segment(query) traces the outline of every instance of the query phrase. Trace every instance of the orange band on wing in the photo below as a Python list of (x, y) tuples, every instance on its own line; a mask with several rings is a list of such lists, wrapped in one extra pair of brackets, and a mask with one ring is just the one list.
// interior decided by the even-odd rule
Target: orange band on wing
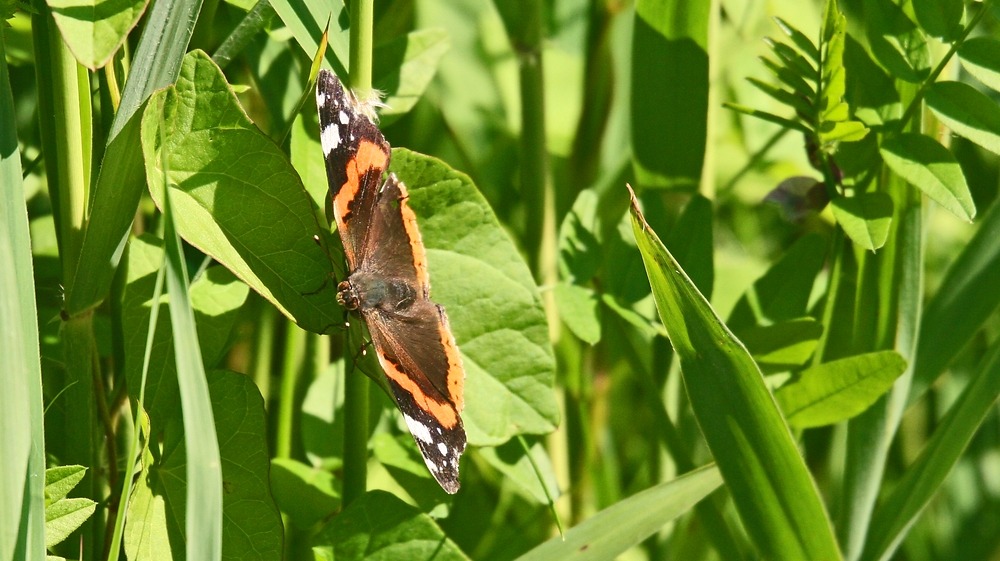
[(433, 416), (445, 429), (453, 429), (458, 423), (458, 414), (454, 404), (447, 402), (442, 402), (426, 394), (413, 380), (400, 370), (389, 360), (380, 353), (377, 353), (380, 364), (388, 377), (411, 395), (419, 408)]
[(410, 246), (419, 286), (424, 292), (424, 297), (429, 297), (429, 276), (427, 266), (425, 249), (418, 228), (415, 214), (409, 207), (407, 202), (408, 198), (408, 193), (405, 186), (402, 182), (397, 182), (401, 192), (400, 207), (403, 223)]
[(345, 217), (349, 214), (349, 205), (356, 199), (361, 188), (361, 181), (364, 175), (373, 170), (378, 170), (376, 186), (381, 183), (381, 176), (388, 166), (389, 154), (386, 148), (362, 138), (353, 157), (348, 163), (346, 171), (347, 179), (337, 192), (333, 202), (338, 228), (343, 232), (346, 225)]

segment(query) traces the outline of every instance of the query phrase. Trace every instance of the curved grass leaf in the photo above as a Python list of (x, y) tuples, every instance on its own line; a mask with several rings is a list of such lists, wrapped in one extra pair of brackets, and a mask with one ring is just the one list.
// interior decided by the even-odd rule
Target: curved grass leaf
[(567, 531), (565, 537), (557, 536), (518, 558), (518, 561), (599, 561), (616, 558), (627, 550), (662, 529), (665, 525), (691, 510), (697, 503), (719, 487), (722, 481), (718, 469), (710, 465), (691, 471), (673, 480), (639, 492), (612, 505)]
[(352, 503), (326, 528), (312, 540), (317, 557), (348, 561), (403, 559), (432, 559), (436, 561), (468, 561), (468, 557), (444, 534), (431, 517), (385, 491), (371, 491)]
[(920, 328), (919, 342), (914, 360), (914, 379), (910, 399), (911, 404), (932, 384), (961, 350), (972, 340), (973, 336), (1000, 305), (1000, 290), (996, 290), (1000, 269), (1000, 206), (994, 204), (985, 215), (977, 231), (948, 269), (937, 291), (927, 305)]
[(643, 219), (633, 194), (631, 211), (633, 231), (648, 274), (656, 305), (673, 347), (678, 354), (687, 392), (700, 428), (722, 474), (744, 526), (764, 558), (776, 560), (836, 560), (841, 558), (830, 524), (814, 483), (758, 368), (744, 347), (729, 331)]
[(6, 36), (0, 40), (0, 225), (0, 321), (4, 334), (0, 339), (0, 370), (4, 388), (0, 393), (0, 481), (0, 559), (21, 559), (39, 561), (45, 558), (44, 499), (45, 443), (41, 363), (31, 240), (18, 141), (15, 109), (4, 43), (10, 40), (9, 30), (5, 30)]
[(538, 434), (550, 432), (558, 424), (559, 414), (552, 390), (555, 365), (545, 316), (531, 273), (506, 232), (502, 229), (488, 204), (466, 175), (453, 170), (439, 160), (402, 149), (393, 149), (391, 168), (408, 187), (410, 205), (417, 217), (429, 264), (432, 298), (446, 308), (451, 326), (462, 355), (467, 377), (465, 388), (466, 407), (463, 416), (470, 444), (486, 446), (502, 444), (517, 434)]
[(88, 0), (84, 2), (73, 0), (47, 0), (53, 16), (69, 49), (81, 64), (93, 70), (105, 65), (118, 48), (122, 44), (145, 10), (147, 0)]
[(969, 39), (962, 44), (958, 51), (963, 68), (983, 83), (995, 91), (1000, 91), (1000, 40), (990, 37), (984, 36)]
[(888, 497), (881, 503), (873, 516), (862, 561), (887, 561), (892, 558), (900, 543), (923, 510), (940, 489), (972, 438), (990, 413), (995, 411), (995, 405), (1000, 393), (1000, 346), (994, 344), (991, 352), (984, 358), (968, 385), (937, 426), (931, 439)]
[(832, 201), (832, 209), (837, 222), (854, 243), (870, 251), (874, 251), (880, 248), (885, 244), (888, 237), (893, 211), (893, 201), (888, 194), (880, 192), (869, 192), (850, 197), (838, 197)]
[(926, 93), (926, 103), (938, 118), (955, 133), (972, 141), (995, 154), (1000, 154), (1000, 106), (994, 101), (968, 84), (957, 82), (938, 82), (931, 86)]
[(798, 429), (830, 425), (853, 417), (864, 411), (889, 390), (894, 382), (906, 369), (906, 361), (896, 351), (882, 351), (854, 356), (820, 364), (803, 371), (796, 380), (781, 387), (775, 396), (790, 424)]
[(969, 221), (976, 215), (976, 209), (967, 182), (960, 166), (950, 151), (930, 137), (915, 133), (905, 133), (898, 136), (885, 139), (880, 148), (880, 152), (886, 164), (895, 173), (922, 191), (948, 211), (962, 219)]

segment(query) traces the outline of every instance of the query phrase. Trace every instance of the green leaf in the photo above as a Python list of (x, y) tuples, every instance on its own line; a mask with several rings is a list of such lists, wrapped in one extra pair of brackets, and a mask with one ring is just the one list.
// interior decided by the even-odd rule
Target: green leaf
[(334, 1), (318, 0), (273, 0), (269, 2), (282, 21), (291, 32), (294, 39), (307, 57), (312, 58), (318, 51), (320, 38), (329, 23), (328, 36), (328, 49), (324, 56), (327, 63), (338, 76), (347, 76), (346, 65), (349, 52), (349, 35), (347, 25), (350, 17), (344, 4), (341, 0)]
[(1000, 154), (1000, 109), (996, 102), (966, 83), (955, 82), (937, 82), (929, 88), (926, 95), (927, 104), (940, 120), (954, 132), (972, 141), (995, 154)]
[(601, 315), (600, 298), (593, 290), (576, 285), (560, 282), (554, 286), (554, 297), (561, 319), (575, 336), (592, 346), (601, 340)]
[(175, 0), (171, 2), (155, 2), (146, 20), (142, 35), (129, 68), (129, 76), (122, 93), (122, 99), (111, 126), (98, 179), (91, 192), (92, 207), (87, 222), (77, 268), (67, 288), (65, 309), (72, 316), (101, 302), (108, 290), (135, 215), (145, 183), (140, 136), (140, 119), (136, 115), (152, 93), (173, 83), (176, 79), (203, 0)]
[(919, 83), (929, 75), (930, 67), (930, 58), (924, 34), (920, 31), (897, 4), (892, 2), (875, 1), (865, 3), (865, 30), (872, 53), (877, 62), (894, 77), (912, 83)]
[(86, 521), (95, 511), (97, 503), (91, 499), (83, 498), (69, 498), (56, 501), (46, 506), (45, 510), (46, 514), (45, 537), (46, 547), (50, 548), (63, 541)]
[(740, 330), (753, 325), (764, 325), (791, 320), (797, 320), (806, 315), (806, 310), (816, 277), (823, 268), (826, 254), (826, 242), (819, 234), (807, 234), (796, 241), (764, 275), (758, 278), (736, 304), (727, 323), (731, 329)]
[(930, 137), (915, 133), (905, 133), (898, 136), (885, 139), (880, 148), (880, 152), (886, 164), (895, 173), (922, 191), (951, 213), (968, 221), (972, 220), (976, 213), (976, 209), (962, 170), (954, 156), (942, 145)]
[(416, 30), (386, 43), (377, 45), (374, 49), (373, 58), (373, 87), (388, 94), (383, 101), (385, 108), (380, 111), (380, 125), (384, 127), (410, 111), (420, 98), (436, 74), (439, 63), (450, 46), (448, 33), (445, 29), (429, 28)]
[[(899, 119), (902, 114), (902, 106), (893, 80), (871, 57), (868, 51), (851, 34), (845, 37), (844, 64), (846, 75), (846, 98), (850, 100), (854, 111), (854, 116), (870, 126), (882, 125)], [(843, 153), (843, 146), (841, 146), (841, 157)]]
[(554, 430), (560, 414), (552, 390), (555, 368), (547, 323), (537, 290), (527, 266), (507, 234), (500, 226), (490, 207), (466, 175), (451, 169), (439, 160), (398, 148), (392, 151), (391, 168), (408, 187), (410, 206), (416, 214), (428, 259), (433, 299), (445, 307), (466, 369), (464, 422), (470, 444), (482, 446), (498, 445), (518, 434), (541, 434)]
[(327, 554), (339, 561), (349, 561), (403, 559), (433, 559), (437, 561), (468, 561), (468, 557), (447, 537), (430, 516), (384, 491), (371, 491), (352, 503), (313, 539), (314, 551), (319, 550), (321, 555)]
[(392, 478), (413, 500), (421, 511), (429, 513), (436, 517), (447, 512), (453, 498), (443, 490), (430, 474), (423, 459), (410, 434), (398, 434), (380, 433), (373, 436), (371, 445), (374, 455)]
[(870, 192), (848, 197), (838, 197), (832, 201), (832, 208), (834, 216), (846, 234), (855, 243), (866, 250), (874, 251), (880, 248), (885, 244), (888, 237), (893, 211), (893, 201), (888, 194), (881, 192)]
[[(322, 232), (314, 216), (314, 210), (299, 178), (284, 153), (249, 121), (217, 66), (200, 50), (186, 57), (177, 85), (157, 93), (143, 119), (143, 144), (148, 176), (161, 177), (161, 152), (165, 150), (168, 162), (168, 182), (175, 197), (177, 229), (184, 239), (221, 263), (305, 329), (319, 333), (341, 323), (344, 314), (334, 301), (334, 283), (328, 282), (331, 264), (325, 251), (313, 239)], [(162, 208), (163, 189), (152, 183), (149, 188), (154, 199)], [(159, 120), (164, 123), (165, 145), (160, 145)]]
[(809, 115), (813, 113), (813, 110), (808, 99), (796, 93), (791, 92), (772, 85), (752, 77), (746, 79), (758, 89), (770, 97), (781, 103), (792, 107), (798, 115)]
[(843, 421), (859, 414), (868, 408), (890, 389), (895, 380), (903, 373), (907, 366), (904, 358), (894, 351), (879, 351), (850, 357), (817, 365), (800, 373), (797, 379), (779, 388), (775, 396), (789, 423), (796, 428), (808, 428), (828, 425)]
[[(657, 307), (674, 349), (680, 359), (681, 370), (695, 416), (729, 490), (744, 527), (764, 558), (778, 560), (841, 559), (831, 527), (813, 481), (757, 366), (742, 345), (721, 321), (643, 219), (633, 194), (631, 211), (634, 234), (645, 264)], [(781, 473), (780, 481), (772, 476)]]
[(627, 550), (663, 529), (667, 524), (684, 514), (721, 484), (719, 470), (713, 466), (705, 466), (685, 474), (675, 479), (642, 491), (619, 501), (572, 528), (564, 536), (555, 537), (518, 558), (518, 561), (545, 561), (561, 559), (571, 559), (575, 561), (600, 561), (617, 558)]
[(1000, 40), (986, 36), (970, 38), (960, 46), (958, 52), (963, 68), (987, 86), (996, 91), (1000, 91)]
[(84, 2), (73, 0), (47, 0), (53, 16), (69, 49), (80, 63), (92, 70), (104, 66), (127, 37), (130, 30), (134, 27), (145, 10), (147, 0), (88, 0)]
[(822, 324), (811, 318), (799, 318), (765, 326), (754, 326), (736, 333), (756, 362), (766, 372), (781, 372), (801, 367), (813, 355), (823, 330)]
[(45, 442), (41, 360), (34, 274), (40, 273), (32, 264), (32, 242), (39, 244), (29, 233), (29, 222), (21, 164), (22, 152), (17, 138), (18, 124), (7, 61), (5, 46), (12, 37), (9, 29), (5, 29), (0, 44), (0, 225), (0, 324), (4, 333), (0, 340), (0, 370), (3, 374), (4, 387), (0, 395), (0, 479), (0, 558), (37, 561), (45, 557), (44, 498)]
[[(124, 288), (120, 307), (125, 353), (124, 371), (132, 397), (137, 400), (138, 396), (156, 273), (163, 261), (162, 241), (146, 234), (131, 241), (127, 257), (123, 264), (126, 271)], [(207, 367), (216, 366), (223, 357), (240, 310), (248, 295), (248, 288), (224, 268), (216, 266), (207, 269), (192, 281), (190, 295), (195, 314), (201, 355)], [(156, 331), (150, 355), (150, 364), (144, 401), (155, 431), (162, 430), (163, 420), (174, 416), (179, 406), (175, 364), (171, 359), (174, 346), (169, 315), (163, 308), (158, 316)], [(164, 297), (160, 305), (165, 304), (170, 298)]]
[[(223, 497), (222, 555), (224, 559), (269, 560), (281, 557), (283, 532), (279, 514), (270, 495), (268, 472), (269, 468), (263, 401), (253, 381), (244, 375), (226, 371), (211, 371), (208, 377), (208, 385), (215, 414), (215, 429), (218, 437), (224, 492)], [(155, 448), (144, 451), (141, 474), (129, 507), (124, 544), (129, 559), (158, 560), (173, 560), (184, 551), (186, 490), (185, 473), (189, 455), (184, 446), (183, 427), (176, 416), (168, 423), (162, 439), (154, 441)]]
[(593, 189), (582, 189), (560, 225), (558, 244), (559, 248), (559, 269), (561, 279), (568, 282), (588, 283), (594, 276), (600, 266), (602, 255), (598, 216), (599, 197)]
[(723, 106), (732, 110), (767, 121), (777, 124), (790, 130), (795, 130), (807, 134), (811, 132), (806, 126), (797, 121), (783, 117), (778, 116), (771, 113), (750, 108), (742, 105), (724, 101)]
[(996, 401), (1000, 395), (1000, 346), (994, 345), (990, 353), (982, 359), (972, 378), (958, 399), (952, 404), (944, 418), (937, 423), (934, 433), (915, 462), (907, 468), (903, 476), (873, 515), (862, 561), (888, 561), (918, 517), (943, 486), (947, 477), (961, 457), (973, 436), (995, 409)]
[(921, 322), (919, 340), (914, 361), (914, 378), (910, 401), (915, 401), (941, 374), (948, 365), (971, 340), (1000, 306), (1000, 290), (996, 290), (996, 282), (1000, 275), (1000, 212), (1000, 205), (995, 204), (990, 207), (972, 238), (966, 243), (946, 272), (937, 291), (928, 303)]
[(276, 504), (282, 513), (286, 514), (291, 522), (296, 528), (304, 530), (337, 512), (341, 505), (340, 494), (336, 487), (335, 475), (328, 470), (314, 467), (289, 458), (275, 458), (271, 460), (270, 477), (270, 488)]
[(50, 504), (66, 497), (71, 490), (82, 480), (87, 470), (87, 467), (76, 465), (62, 466), (47, 469), (45, 473), (45, 492), (46, 504)]
[(545, 505), (559, 497), (559, 488), (555, 472), (547, 451), (540, 441), (530, 446), (530, 458), (520, 443), (515, 439), (498, 447), (483, 448), (478, 452), (488, 463), (499, 471), (505, 479), (530, 500)]
[[(637, 179), (643, 185), (692, 189), (699, 184), (705, 153), (709, 105), (708, 29), (713, 12), (710, 3), (700, 2), (690, 3), (671, 0), (638, 0), (635, 6), (634, 29), (632, 33), (631, 102), (633, 164)], [(644, 71), (655, 68), (655, 72)]]
[(795, 94), (807, 99), (813, 100), (816, 96), (816, 92), (813, 85), (807, 82), (805, 78), (792, 70), (767, 58), (761, 58), (764, 64), (779, 80), (782, 83), (789, 87)]
[(962, 32), (962, 17), (964, 13), (964, 7), (963, 0), (913, 0), (912, 7), (918, 23), (928, 34), (948, 42), (958, 39)]
[(780, 17), (775, 17), (775, 21), (779, 27), (792, 41), (799, 51), (807, 55), (813, 62), (818, 64), (820, 60), (820, 54), (819, 50), (813, 42), (803, 33), (789, 24)]

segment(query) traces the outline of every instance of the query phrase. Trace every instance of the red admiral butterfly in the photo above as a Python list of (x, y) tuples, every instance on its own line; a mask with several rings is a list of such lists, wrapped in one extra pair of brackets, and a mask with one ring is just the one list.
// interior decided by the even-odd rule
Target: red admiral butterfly
[(429, 299), (430, 288), (425, 251), (413, 211), (408, 207), (406, 186), (393, 174), (384, 177), (390, 161), (390, 146), (375, 123), (372, 105), (358, 100), (330, 71), (320, 70), (316, 91), (321, 140), (329, 183), (328, 213), (332, 215), (343, 243), (350, 273), (338, 286), (338, 302), (350, 311), (357, 311), (366, 322), (380, 364), (385, 373), (398, 406), (430, 472), (449, 494), (459, 490), (459, 459), (467, 444), (461, 416), (465, 375), (458, 349), (450, 330), (444, 308)]

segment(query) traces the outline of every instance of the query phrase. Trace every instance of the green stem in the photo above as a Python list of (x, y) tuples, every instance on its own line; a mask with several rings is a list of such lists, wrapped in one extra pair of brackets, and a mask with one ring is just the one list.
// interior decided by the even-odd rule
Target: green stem
[[(344, 507), (363, 495), (367, 488), (368, 436), (368, 420), (370, 383), (366, 376), (356, 372), (355, 361), (350, 358), (356, 345), (351, 342), (362, 340), (356, 327), (347, 331), (345, 342), (345, 396), (344, 413), (345, 417), (343, 503)], [(373, 0), (356, 0), (350, 3), (350, 86), (363, 96), (371, 89), (374, 4)]]
[(296, 389), (303, 362), (303, 352), (305, 341), (305, 332), (293, 324), (289, 322), (287, 326), (282, 373), (282, 380), (280, 392), (280, 403), (278, 413), (278, 424), (275, 455), (279, 458), (289, 458), (292, 454), (292, 446), (294, 430), (294, 421), (296, 413)]

